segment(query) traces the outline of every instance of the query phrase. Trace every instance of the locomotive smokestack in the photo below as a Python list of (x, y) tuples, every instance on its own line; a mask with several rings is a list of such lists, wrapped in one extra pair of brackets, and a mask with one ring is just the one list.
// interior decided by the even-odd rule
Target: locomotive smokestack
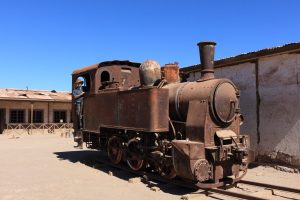
[(197, 44), (199, 48), (201, 65), (202, 65), (201, 75), (201, 79), (199, 80), (206, 80), (213, 79), (214, 77), (214, 52), (216, 43), (214, 42), (208, 41), (206, 42), (201, 42)]

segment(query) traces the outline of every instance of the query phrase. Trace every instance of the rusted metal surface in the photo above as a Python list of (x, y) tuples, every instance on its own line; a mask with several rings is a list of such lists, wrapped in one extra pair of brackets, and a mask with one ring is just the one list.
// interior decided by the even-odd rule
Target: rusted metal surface
[(173, 149), (173, 160), (176, 173), (178, 176), (191, 180), (195, 180), (195, 178), (206, 179), (204, 178), (209, 178), (208, 172), (205, 172), (205, 177), (195, 177), (195, 163), (200, 160), (205, 159), (205, 157), (204, 144), (200, 142), (189, 141), (183, 140), (174, 140), (172, 141)]
[(151, 88), (147, 89), (134, 90), (130, 92), (126, 91), (120, 92), (118, 94), (118, 115), (119, 113), (118, 120), (119, 127), (127, 128), (132, 130), (142, 130), (148, 132), (164, 132), (169, 131), (169, 125), (168, 116), (169, 116), (168, 90), (164, 89)]
[(213, 104), (214, 114), (218, 121), (219, 121), (226, 124), (233, 121), (236, 116), (237, 109), (239, 109), (238, 100), (237, 94), (238, 92), (233, 83), (229, 82), (224, 82), (219, 84), (218, 85), (214, 91)]
[(139, 73), (139, 69), (130, 65), (111, 65), (109, 66), (103, 66), (96, 71), (94, 79), (95, 83), (95, 93), (99, 93), (101, 90), (106, 89), (111, 89), (116, 88), (119, 90), (127, 90), (131, 88), (136, 87), (140, 85)]
[(142, 154), (142, 149), (138, 147), (142, 146), (141, 145), (141, 138), (139, 137), (135, 137), (131, 139), (128, 142), (127, 154), (126, 161), (128, 165), (132, 170), (137, 171), (141, 170), (145, 165), (146, 163), (145, 159), (141, 156)]
[(240, 183), (250, 185), (256, 186), (263, 187), (270, 189), (272, 189), (284, 191), (294, 193), (300, 194), (300, 189), (293, 188), (281, 186), (268, 184), (264, 183), (249, 181), (245, 180), (241, 180)]
[(102, 127), (133, 130), (151, 132), (165, 132), (169, 130), (168, 113), (169, 112), (168, 105), (168, 90), (164, 89), (150, 88), (145, 89), (139, 89), (131, 91), (111, 91), (99, 93), (99, 94), (85, 100), (84, 105), (97, 105), (97, 107), (85, 107), (84, 116), (93, 116), (98, 120), (90, 120), (90, 118), (85, 118), (85, 128), (88, 130), (96, 130)]
[(99, 66), (99, 64), (92, 64), (94, 65), (84, 67), (80, 69), (74, 70), (72, 73), (72, 75), (75, 75), (87, 72), (88, 71), (94, 70), (98, 68)]
[(215, 42), (201, 42), (197, 44), (199, 47), (200, 57), (202, 66), (201, 75), (201, 81), (209, 80), (214, 78), (214, 48), (216, 44)]
[(178, 83), (178, 72), (176, 66), (166, 66), (163, 74), (165, 79), (161, 79), (160, 67), (156, 61), (145, 61), (138, 70), (137, 64), (112, 61), (113, 62), (104, 62), (97, 68), (89, 68), (85, 73), (84, 69), (78, 74), (73, 74), (73, 83), (80, 74), (90, 82), (85, 85), (87, 92), (84, 102), (84, 123), (83, 130), (74, 130), (82, 133), (82, 141), (86, 142), (90, 148), (107, 149), (109, 158), (115, 163), (126, 161), (130, 168), (136, 171), (142, 169), (146, 166), (165, 177), (173, 178), (175, 176), (198, 182), (198, 187), (208, 188), (226, 185), (229, 177), (235, 177), (229, 180), (233, 183), (242, 178), (246, 172), (248, 161), (249, 140), (247, 136), (240, 135), (240, 126), (241, 118), (239, 104), (239, 93), (236, 87), (229, 79), (214, 79), (214, 43), (210, 42), (199, 43), (201, 59), (204, 67), (202, 77), (199, 81), (182, 83)]
[[(117, 91), (125, 90), (136, 87), (140, 85), (139, 72), (139, 68), (137, 67), (141, 64), (128, 61), (122, 61), (114, 60), (116, 61), (103, 62), (96, 64), (74, 71), (72, 75), (72, 83), (74, 83), (80, 77), (84, 80), (84, 84), (83, 89), (86, 93), (84, 97), (84, 105), (97, 105), (98, 94), (105, 90), (109, 92), (114, 90)], [(83, 119), (89, 131), (99, 132), (99, 123), (95, 120), (89, 120), (90, 118), (97, 117), (97, 112), (91, 111), (93, 112), (89, 112), (89, 117)], [(106, 110), (107, 107), (91, 106), (84, 106), (84, 112), (90, 110), (96, 110), (101, 114), (104, 110), (106, 114), (107, 113), (114, 113), (113, 109), (111, 110)], [(74, 119), (74, 127), (78, 127), (75, 112), (72, 112), (72, 119)], [(72, 104), (72, 110), (75, 111), (75, 103), (73, 97)], [(72, 90), (75, 88), (75, 84), (72, 84)], [(113, 103), (114, 97), (109, 102)], [(101, 96), (100, 99), (101, 102)]]
[[(300, 51), (300, 42), (296, 43), (285, 44), (285, 45), (272, 48), (267, 48), (260, 50), (242, 54), (223, 59), (222, 59), (215, 61), (215, 68), (219, 68), (232, 65), (236, 65), (241, 63), (250, 62), (254, 62), (259, 58), (283, 54), (286, 53), (299, 53)], [(189, 66), (180, 69), (180, 72), (188, 73), (192, 72), (201, 71), (201, 64), (198, 64)]]
[(112, 136), (114, 137), (109, 138), (108, 142), (107, 147), (108, 156), (112, 163), (117, 164), (119, 164), (121, 162), (123, 153), (122, 143), (123, 143), (122, 139), (116, 136)]
[(180, 82), (179, 77), (179, 67), (177, 63), (169, 63), (171, 64), (167, 64), (163, 66), (161, 70), (162, 70), (162, 78), (166, 79), (167, 81), (167, 83), (176, 83)]
[(139, 70), (141, 85), (144, 86), (153, 86), (156, 81), (160, 79), (161, 79), (161, 67), (158, 62), (157, 62), (153, 60), (145, 60), (140, 66)]
[[(169, 89), (170, 112), (171, 120), (184, 122), (185, 124), (183, 133), (188, 141), (183, 141), (186, 145), (178, 145), (177, 143), (171, 142), (174, 146), (173, 153), (174, 164), (176, 172), (182, 176), (189, 179), (201, 181), (211, 179), (217, 182), (226, 177), (233, 175), (239, 178), (239, 172), (244, 170), (247, 163), (247, 145), (240, 136), (240, 132), (239, 125), (240, 121), (239, 114), (239, 95), (237, 89), (231, 81), (224, 79), (214, 79), (213, 61), (214, 47), (215, 43), (206, 42), (204, 43), (199, 43), (200, 48), (201, 60), (203, 63), (202, 76), (200, 81), (194, 82), (169, 84), (165, 87)], [(182, 152), (186, 152), (189, 147), (189, 142), (199, 142), (203, 144), (203, 149), (209, 157), (200, 157), (193, 161), (190, 155), (182, 156)], [(235, 137), (226, 138), (217, 136), (217, 131), (221, 136), (225, 127), (227, 132), (233, 132)], [(186, 162), (180, 162), (183, 158)], [(208, 162), (204, 159), (209, 159)], [(212, 163), (213, 167), (209, 165)], [(203, 173), (198, 172), (202, 170)]]
[(132, 66), (138, 68), (140, 64), (141, 63), (137, 63), (126, 60), (116, 60), (112, 61), (108, 61), (99, 63), (84, 67), (80, 69), (74, 70), (72, 73), (72, 75), (78, 75), (82, 73), (86, 73), (88, 71), (92, 71), (104, 66), (121, 65), (125, 65)]
[[(170, 113), (171, 119), (179, 121), (186, 121), (187, 116), (189, 108), (189, 103), (192, 101), (198, 101), (202, 103), (206, 103), (211, 102), (212, 104), (208, 106), (210, 110), (215, 117), (215, 119), (221, 123), (227, 123), (232, 121), (236, 111), (238, 103), (238, 99), (236, 95), (237, 91), (234, 85), (230, 80), (222, 79), (213, 79), (208, 81), (200, 82), (194, 82), (180, 83), (170, 84), (165, 87), (169, 89), (170, 107)], [(221, 90), (218, 88), (221, 87)]]

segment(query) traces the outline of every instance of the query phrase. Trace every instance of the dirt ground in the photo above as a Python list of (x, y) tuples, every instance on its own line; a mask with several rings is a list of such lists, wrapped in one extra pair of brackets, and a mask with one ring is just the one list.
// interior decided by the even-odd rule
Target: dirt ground
[[(230, 199), (229, 197), (213, 194), (208, 197), (201, 194), (201, 191), (194, 191), (187, 189), (181, 188), (172, 184), (160, 183), (156, 185), (160, 190), (155, 192), (150, 189), (149, 185), (142, 182), (131, 183), (127, 180), (134, 177), (134, 175), (100, 164), (93, 165), (87, 159), (97, 157), (99, 152), (87, 149), (76, 149), (72, 138), (65, 138), (58, 134), (51, 135), (47, 134), (41, 135), (22, 135), (16, 139), (11, 139), (11, 135), (0, 135), (0, 200), (54, 200), (58, 199), (71, 200), (107, 199), (116, 200), (125, 199), (123, 200), (158, 199), (164, 200), (173, 199), (180, 200), (183, 195), (187, 195), (193, 199)], [(300, 188), (300, 174), (294, 173), (283, 172), (270, 167), (261, 166), (250, 169), (245, 179), (248, 180), (257, 181), (291, 187)], [(272, 196), (270, 190), (261, 190), (240, 184), (238, 188), (232, 188), (231, 190), (263, 197), (270, 199), (300, 199), (300, 195), (292, 194), (282, 194), (277, 191), (276, 196)], [(108, 174), (109, 170), (113, 172), (113, 177)]]

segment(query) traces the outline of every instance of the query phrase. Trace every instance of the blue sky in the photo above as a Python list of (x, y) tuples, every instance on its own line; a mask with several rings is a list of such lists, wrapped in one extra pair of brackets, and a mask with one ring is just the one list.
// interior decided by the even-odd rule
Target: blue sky
[(0, 68), (1, 75), (0, 88), (41, 89), (71, 91), (71, 74), (73, 70), (79, 68), (103, 61), (116, 59), (142, 62), (147, 59), (157, 60), (161, 65), (176, 61), (183, 67), (199, 63), (199, 55), (197, 45), (198, 41), (209, 40), (217, 41), (216, 54), (216, 59), (224, 58), (239, 54), (293, 42), (300, 42), (300, 1), (258, 0), (245, 1), (237, 0), (233, 1), (211, 0), (204, 1), (194, 0), (96, 0), (0, 0)]

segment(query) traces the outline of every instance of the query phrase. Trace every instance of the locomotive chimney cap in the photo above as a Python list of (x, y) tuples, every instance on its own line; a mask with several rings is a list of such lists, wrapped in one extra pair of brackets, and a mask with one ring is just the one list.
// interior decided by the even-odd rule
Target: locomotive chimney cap
[(202, 41), (204, 42), (200, 42), (197, 44), (199, 48), (200, 57), (201, 69), (202, 67), (201, 74), (201, 78), (197, 81), (204, 81), (212, 79), (214, 79), (214, 55), (215, 47), (216, 43), (211, 41)]
[(205, 41), (197, 43), (198, 46), (211, 45), (216, 45), (216, 42), (210, 41)]

